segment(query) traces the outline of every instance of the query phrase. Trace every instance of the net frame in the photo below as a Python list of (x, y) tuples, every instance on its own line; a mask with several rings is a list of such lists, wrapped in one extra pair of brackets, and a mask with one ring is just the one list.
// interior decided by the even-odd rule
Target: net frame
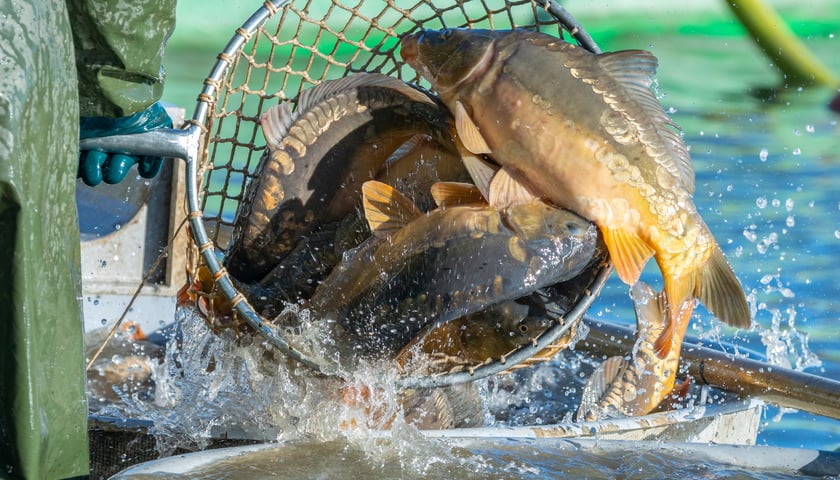
[[(271, 345), (309, 367), (325, 374), (335, 374), (337, 366), (329, 365), (293, 345), (253, 309), (243, 294), (236, 289), (217, 252), (226, 247), (236, 211), (265, 147), (260, 131), (259, 116), (265, 108), (282, 101), (293, 100), (305, 88), (352, 73), (377, 71), (429, 88), (431, 87), (397, 57), (398, 36), (424, 28), (478, 28), (499, 29), (522, 28), (541, 31), (563, 38), (565, 30), (582, 46), (596, 54), (600, 51), (581, 25), (554, 0), (448, 0), (440, 1), (422, 0), (332, 0), (328, 5), (314, 0), (267, 0), (235, 33), (217, 59), (201, 90), (193, 117), (173, 147), (176, 156), (187, 160), (186, 196), (191, 237), (195, 246), (190, 267), (195, 273), (202, 262), (211, 271), (213, 282), (238, 316)], [(571, 310), (531, 343), (496, 361), (458, 372), (400, 377), (398, 383), (400, 388), (432, 388), (477, 380), (532, 361), (546, 359), (545, 352), (558, 349), (556, 342), (580, 320), (602, 288), (613, 267), (607, 263), (599, 267), (589, 287)]]

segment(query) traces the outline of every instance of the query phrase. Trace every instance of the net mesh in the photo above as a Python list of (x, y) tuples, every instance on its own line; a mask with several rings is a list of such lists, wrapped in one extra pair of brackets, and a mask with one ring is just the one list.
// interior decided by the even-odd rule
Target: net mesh
[[(277, 348), (310, 366), (321, 370), (320, 363), (302, 354), (267, 326), (271, 323), (256, 314), (244, 296), (231, 284), (225, 267), (213, 267), (210, 251), (225, 251), (230, 245), (237, 210), (245, 197), (247, 184), (257, 176), (256, 171), (266, 148), (259, 119), (265, 110), (281, 102), (294, 101), (302, 90), (355, 72), (379, 72), (433, 90), (430, 85), (398, 57), (400, 36), (423, 29), (461, 28), (502, 30), (527, 29), (563, 38), (564, 26), (581, 45), (597, 53), (597, 48), (582, 28), (553, 0), (333, 0), (328, 3), (321, 0), (269, 0), (236, 32), (205, 83), (192, 124), (203, 133), (197, 163), (198, 180), (186, 187), (197, 190), (200, 211), (190, 211), (190, 219), (199, 218), (207, 234), (206, 242), (193, 232), (194, 243), (187, 259), (193, 278), (198, 278), (199, 267), (206, 261), (213, 276), (213, 289), (221, 289), (240, 315), (207, 318), (213, 329), (255, 330)], [(467, 379), (448, 378), (448, 382), (469, 381), (522, 364), (545, 360), (569, 341), (558, 336), (571, 333), (609, 275), (609, 263), (601, 263), (587, 287), (578, 295), (574, 308), (537, 342), (512, 352), (513, 356), (480, 366), (481, 372)], [(215, 293), (197, 292), (198, 296), (219, 299)]]
[(220, 86), (207, 121), (206, 154), (200, 167), (204, 174), (202, 209), (210, 237), (219, 248), (224, 249), (228, 246), (235, 213), (265, 147), (258, 119), (265, 109), (282, 101), (293, 99), (304, 89), (355, 72), (380, 72), (430, 88), (425, 81), (421, 81), (415, 71), (398, 59), (399, 36), (422, 28), (433, 29), (461, 27), (495, 29), (528, 28), (562, 36), (562, 30), (555, 20), (533, 1), (484, 0), (464, 2), (450, 0), (405, 2), (373, 0), (345, 1), (334, 0), (328, 4), (322, 1), (303, 0), (288, 2), (250, 36), (237, 56), (228, 60), (231, 65)]

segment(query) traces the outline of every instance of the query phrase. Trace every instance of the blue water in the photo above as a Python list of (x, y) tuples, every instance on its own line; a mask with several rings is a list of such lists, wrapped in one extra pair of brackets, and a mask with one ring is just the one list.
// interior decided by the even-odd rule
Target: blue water
[[(658, 82), (663, 104), (682, 127), (693, 158), (696, 175), (695, 202), (740, 279), (755, 313), (751, 331), (735, 331), (716, 322), (701, 308), (694, 325), (695, 333), (743, 343), (779, 362), (789, 362), (792, 367), (829, 378), (840, 379), (840, 302), (840, 280), (834, 270), (840, 258), (840, 192), (837, 185), (840, 174), (840, 116), (825, 108), (834, 93), (827, 89), (782, 88), (773, 98), (767, 98), (766, 88), (779, 86), (780, 77), (744, 36), (714, 35), (715, 29), (683, 27), (682, 33), (635, 34), (617, 37), (601, 45), (604, 49), (639, 47), (650, 49), (660, 60)], [(759, 438), (759, 444), (830, 449), (840, 448), (840, 422), (802, 413), (785, 413), (779, 418), (779, 410), (771, 406)], [(592, 309), (607, 318), (633, 319), (626, 287), (614, 278)], [(813, 27), (807, 43), (819, 56), (840, 73), (839, 39), (832, 35), (840, 29)], [(657, 271), (649, 266), (643, 279), (661, 286)]]
[[(672, 112), (673, 119), (682, 126), (693, 157), (697, 180), (695, 203), (718, 240), (748, 294), (755, 313), (753, 329), (738, 332), (713, 320), (701, 306), (695, 315), (692, 334), (732, 341), (768, 354), (772, 361), (834, 379), (840, 379), (839, 279), (833, 270), (840, 260), (840, 195), (835, 184), (840, 177), (839, 116), (825, 107), (834, 92), (824, 89), (783, 89), (771, 100), (759, 94), (768, 87), (779, 87), (779, 75), (733, 23), (718, 16), (673, 19), (645, 12), (617, 26), (615, 17), (575, 13), (605, 50), (639, 48), (650, 49), (660, 60), (658, 83), (663, 105)], [(198, 2), (182, 1), (179, 5), (179, 26), (167, 49), (168, 84), (164, 99), (190, 109), (216, 54), (252, 9), (243, 4), (198, 10)], [(833, 450), (840, 447), (840, 422), (803, 413), (785, 412), (770, 406), (759, 437), (760, 444)], [(806, 32), (808, 45), (836, 71), (840, 73), (840, 6), (828, 4), (798, 30)], [(629, 324), (634, 320), (627, 287), (613, 278), (589, 314)], [(655, 286), (661, 286), (661, 278), (652, 264), (642, 279)]]

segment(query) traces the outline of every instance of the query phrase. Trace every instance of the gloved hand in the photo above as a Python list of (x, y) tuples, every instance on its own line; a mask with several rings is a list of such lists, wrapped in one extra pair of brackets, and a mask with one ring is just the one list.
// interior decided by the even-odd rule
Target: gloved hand
[[(92, 150), (81, 150), (78, 175), (88, 186), (95, 186), (104, 181), (109, 184), (115, 184), (121, 182), (126, 176), (131, 166), (138, 163), (138, 173), (145, 178), (152, 178), (160, 172), (163, 159), (159, 157), (138, 156), (110, 153)], [(145, 110), (126, 117), (111, 118), (103, 117), (82, 117), (80, 123), (80, 139), (140, 133), (159, 128), (172, 128), (172, 121), (160, 103), (155, 103)]]

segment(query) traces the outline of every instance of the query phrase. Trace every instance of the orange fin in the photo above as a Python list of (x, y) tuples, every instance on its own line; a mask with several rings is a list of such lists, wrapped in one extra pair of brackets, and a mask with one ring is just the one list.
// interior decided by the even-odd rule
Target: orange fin
[(458, 141), (456, 145), (464, 165), (471, 178), (484, 197), (488, 200), (489, 196), (490, 184), (493, 178), (500, 167), (470, 152)]
[(134, 342), (145, 341), (147, 337), (140, 327), (136, 322), (128, 321), (121, 326), (121, 332), (126, 335), (128, 339)]
[(387, 237), (400, 229), (412, 220), (423, 215), (412, 201), (391, 186), (377, 181), (367, 181), (362, 185), (363, 203), (365, 216), (373, 234), (379, 237)]
[(507, 167), (502, 167), (495, 175), (491, 181), (489, 187), (489, 195), (488, 200), (490, 205), (497, 208), (502, 208), (522, 204), (529, 203), (538, 198), (529, 191), (527, 187), (518, 180), (512, 176), (510, 169)]
[(448, 207), (460, 205), (480, 204), (486, 204), (486, 201), (478, 188), (473, 184), (457, 182), (436, 182), (431, 187), (431, 193), (436, 203), (440, 207)]
[(462, 102), (457, 101), (455, 111), (455, 123), (457, 132), (464, 146), (473, 154), (487, 154), (492, 152), (481, 133), (478, 127), (471, 118)]
[(623, 229), (611, 229), (607, 227), (601, 227), (601, 231), (612, 261), (619, 276), (624, 283), (632, 285), (637, 282), (646, 263), (655, 251), (635, 234)]
[(686, 377), (686, 379), (681, 382), (667, 394), (663, 400), (653, 411), (658, 412), (676, 410), (685, 407), (687, 397), (690, 391), (691, 383), (691, 377)]
[(674, 332), (675, 329), (674, 322), (668, 321), (665, 328), (660, 336), (656, 340), (654, 343), (654, 351), (660, 359), (665, 359), (670, 355), (672, 348)]
[(654, 350), (659, 358), (664, 359), (671, 355), (676, 342), (678, 353), (694, 307), (694, 302), (693, 298), (688, 298), (681, 302), (679, 309), (673, 311), (663, 297), (660, 301), (662, 312), (667, 312), (667, 322), (664, 330), (654, 343)]
[(710, 312), (726, 324), (739, 328), (749, 328), (751, 321), (750, 311), (742, 288), (739, 282), (719, 247), (716, 246), (712, 255), (698, 272), (696, 296)]

